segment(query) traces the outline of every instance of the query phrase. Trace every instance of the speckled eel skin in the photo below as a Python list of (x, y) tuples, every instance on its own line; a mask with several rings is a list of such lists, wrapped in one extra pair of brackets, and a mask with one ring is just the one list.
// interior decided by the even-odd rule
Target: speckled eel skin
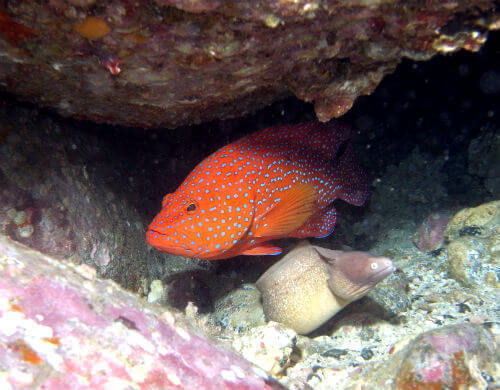
[(167, 194), (163, 200), (161, 210), (149, 226), (146, 236), (148, 243), (159, 250), (188, 257), (212, 260), (242, 255), (280, 254), (281, 249), (267, 242), (273, 239), (288, 237), (324, 237), (333, 232), (336, 221), (336, 212), (332, 202), (339, 198), (354, 205), (362, 205), (369, 194), (369, 183), (365, 174), (357, 165), (350, 142), (351, 133), (349, 128), (334, 121), (323, 123), (314, 121), (291, 126), (271, 127), (242, 138), (218, 150), (198, 164), (174, 193)]

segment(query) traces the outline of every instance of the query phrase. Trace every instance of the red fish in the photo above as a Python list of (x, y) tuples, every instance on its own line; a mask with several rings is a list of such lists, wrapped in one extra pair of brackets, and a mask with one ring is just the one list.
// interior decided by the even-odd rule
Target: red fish
[(268, 243), (269, 240), (287, 237), (324, 237), (333, 232), (336, 221), (336, 211), (332, 203), (337, 197), (354, 205), (362, 205), (369, 194), (369, 183), (365, 174), (356, 164), (349, 141), (351, 134), (347, 127), (334, 121), (323, 123), (315, 121), (291, 126), (271, 127), (247, 136), (219, 149), (196, 166), (176, 191), (165, 196), (162, 203), (162, 209), (149, 226), (146, 236), (148, 243), (159, 250), (188, 257), (211, 260), (228, 258), (239, 255), (265, 255), (281, 253), (281, 249)]

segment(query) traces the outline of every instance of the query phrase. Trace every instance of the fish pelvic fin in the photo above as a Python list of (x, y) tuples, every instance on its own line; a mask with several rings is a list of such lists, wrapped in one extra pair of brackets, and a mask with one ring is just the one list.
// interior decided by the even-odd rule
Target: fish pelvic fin
[(263, 243), (248, 249), (247, 249), (240, 254), (245, 255), (277, 255), (281, 253), (282, 249), (276, 246), (274, 246), (270, 244)]

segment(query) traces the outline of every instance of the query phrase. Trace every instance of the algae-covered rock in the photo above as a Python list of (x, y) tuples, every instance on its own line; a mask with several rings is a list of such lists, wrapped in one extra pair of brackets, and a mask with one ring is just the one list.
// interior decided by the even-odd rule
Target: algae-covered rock
[(494, 371), (500, 357), (498, 347), (492, 334), (479, 325), (463, 323), (457, 325), (445, 327), (424, 333), (412, 341), (400, 354), (404, 356), (400, 367), (396, 375), (395, 389), (442, 388), (488, 388), (488, 383), (481, 373), (485, 370)]
[(455, 215), (448, 225), (447, 230), (450, 242), (447, 248), (449, 275), (466, 286), (481, 287), (485, 285), (496, 288), (500, 287), (500, 201), (494, 201), (475, 207), (462, 210)]
[(341, 115), (349, 110), (358, 96), (370, 94), (386, 74), (392, 72), (404, 57), (423, 60), (438, 54), (463, 49), (477, 51), (487, 39), (487, 30), (498, 28), (498, 11), (493, 0), (457, 0), (452, 3), (436, 0), (407, 2), (403, 0), (369, 1), (326, 0), (294, 1), (147, 0), (69, 1), (57, 0), (45, 2), (23, 0), (5, 2), (0, 13), (0, 44), (2, 51), (0, 70), (1, 89), (46, 107), (51, 107), (63, 115), (122, 125), (163, 126), (172, 127), (243, 115), (284, 97), (293, 95), (307, 102), (314, 102), (318, 118), (324, 121)]
[(256, 327), (251, 329), (237, 337), (233, 342), (233, 348), (249, 361), (253, 363), (274, 375), (280, 373), (289, 363), (297, 338), (297, 334), (292, 330), (274, 322), (269, 322), (268, 324)]
[(396, 272), (378, 285), (378, 286), (368, 293), (367, 303), (362, 302), (361, 300), (360, 305), (364, 311), (370, 311), (384, 318), (391, 318), (405, 312), (410, 307), (411, 303), (410, 297), (408, 293), (408, 281), (406, 275), (402, 272)]
[(471, 208), (464, 209), (455, 214), (447, 226), (446, 233), (451, 241), (457, 237), (471, 235), (477, 235), (474, 230), (481, 229), (480, 236), (488, 236), (500, 233), (500, 199)]
[(166, 289), (161, 280), (155, 279), (150, 284), (150, 289), (147, 296), (147, 301), (152, 303), (156, 303), (165, 304), (166, 302), (166, 297), (167, 293)]
[(343, 383), (343, 388), (354, 390), (362, 388), (393, 389), (399, 390), (414, 389), (442, 389), (446, 388), (485, 389), (497, 380), (499, 372), (498, 331), (491, 332), (488, 325), (463, 323), (442, 327), (425, 332), (411, 339), (403, 339), (391, 349), (391, 353), (385, 361), (367, 364), (360, 369), (351, 371), (348, 384)]
[(111, 281), (98, 279), (94, 270), (86, 265), (76, 266), (62, 263), (0, 235), (0, 388), (5, 389), (136, 389), (140, 388), (175, 389), (284, 389), (277, 381), (272, 379), (261, 369), (252, 365), (230, 350), (212, 342), (199, 331), (195, 331), (185, 318), (178, 314), (147, 303)]
[(212, 322), (223, 327), (236, 331), (246, 330), (253, 327), (266, 324), (263, 309), (260, 300), (260, 294), (254, 285), (246, 284), (234, 290), (233, 290), (215, 302), (215, 310), (211, 317)]
[(447, 251), (448, 255), (450, 277), (451, 276), (466, 286), (482, 287), (485, 283), (493, 287), (500, 287), (500, 284), (497, 276), (500, 270), (500, 259), (496, 251), (496, 256), (492, 256), (491, 243), (498, 248), (499, 241), (498, 237), (493, 243), (488, 239), (481, 240), (476, 238), (463, 237), (449, 243)]

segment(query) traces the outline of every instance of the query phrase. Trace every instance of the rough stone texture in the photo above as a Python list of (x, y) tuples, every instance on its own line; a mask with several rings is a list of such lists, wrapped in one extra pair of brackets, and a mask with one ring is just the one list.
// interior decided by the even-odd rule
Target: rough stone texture
[(464, 236), (480, 236), (481, 234), (490, 235), (494, 235), (498, 234), (498, 228), (500, 224), (500, 200), (494, 201), (482, 204), (476, 207), (466, 208), (461, 210), (455, 214), (447, 226), (446, 233), (451, 240)]
[(317, 116), (322, 122), (341, 115), (350, 109), (356, 97), (372, 92), (386, 73), (392, 72), (403, 57), (424, 60), (437, 53), (447, 53), (462, 48), (475, 51), (485, 42), (488, 29), (500, 28), (499, 13), (493, 0), (465, 0), (446, 2), (440, 0), (388, 1), (313, 0), (287, 1), (164, 0), (148, 1), (113, 0), (108, 2), (56, 0), (48, 2), (3, 1), (0, 17), (0, 84), (3, 89), (44, 106), (53, 108), (63, 115), (122, 125), (157, 126), (173, 127), (219, 118), (239, 116), (292, 94), (305, 101), (314, 102)]
[(278, 375), (282, 371), (288, 366), (297, 339), (297, 335), (293, 330), (275, 322), (271, 321), (265, 325), (257, 326), (241, 334), (232, 344), (234, 349), (242, 354), (245, 358), (274, 375)]
[(493, 201), (473, 208), (469, 208), (459, 211), (452, 219), (448, 225), (446, 230), (450, 240), (447, 250), (449, 272), (452, 277), (466, 286), (480, 288), (487, 286), (500, 289), (500, 201)]
[(197, 261), (154, 251), (145, 244), (144, 236), (146, 219), (135, 206), (134, 197), (141, 199), (142, 194), (133, 190), (136, 183), (145, 175), (141, 172), (133, 172), (136, 167), (128, 166), (120, 152), (130, 156), (130, 152), (105, 147), (95, 134), (79, 132), (77, 125), (51, 119), (30, 108), (13, 108), (4, 103), (0, 108), (0, 234), (4, 234), (46, 254), (76, 263), (84, 263), (95, 267), (101, 277), (112, 278), (126, 288), (147, 294), (150, 281), (189, 270), (207, 268)]
[(484, 389), (496, 386), (500, 370), (498, 348), (498, 327), (491, 323), (480, 325), (463, 322), (424, 332), (415, 337), (404, 337), (388, 351), (384, 360), (371, 361), (373, 354), (370, 347), (366, 347), (354, 354), (351, 347), (340, 347), (334, 338), (323, 337), (310, 340), (304, 338), (297, 340), (297, 347), (302, 351), (302, 357), (309, 362), (304, 365), (300, 363), (288, 370), (286, 374), (303, 378), (304, 385), (309, 384), (312, 388), (320, 390), (333, 388), (352, 389), (422, 389), (464, 388), (471, 389)]
[(500, 356), (497, 344), (492, 334), (480, 325), (464, 324), (446, 327), (424, 333), (411, 342), (401, 353), (405, 355), (396, 377), (395, 384), (395, 389), (464, 388), (488, 388), (488, 383), (482, 375), (485, 370), (498, 371), (498, 360)]
[[(354, 379), (371, 389), (376, 382), (380, 389), (394, 390), (393, 380), (404, 358), (398, 351), (422, 333), (448, 325), (479, 324), (490, 331), (499, 320), (498, 289), (486, 284), (466, 287), (449, 276), (447, 250), (420, 253), (411, 241), (418, 224), (430, 213), (441, 210), (454, 214), (465, 207), (473, 207), (496, 199), (480, 177), (469, 173), (472, 163), (479, 164), (482, 156), (493, 162), (490, 154), (479, 151), (469, 156), (471, 141), (488, 132), (498, 133), (498, 96), (482, 93), (484, 80), (489, 79), (488, 87), (495, 87), (490, 75), (498, 64), (499, 33), (493, 33), (484, 48), (477, 54), (462, 51), (451, 56), (438, 56), (427, 62), (404, 61), (395, 74), (387, 77), (373, 95), (360, 98), (358, 104), (341, 120), (363, 126), (356, 136), (359, 155), (377, 186), (376, 202), (363, 208), (349, 207), (342, 208), (337, 229), (330, 237), (315, 240), (316, 244), (338, 249), (344, 244), (392, 257), (399, 270), (386, 282), (395, 288), (380, 289), (379, 298), (367, 297), (347, 307), (311, 337), (298, 337), (288, 365), (278, 378), (291, 388), (316, 390), (348, 387)], [(87, 170), (100, 188), (112, 186), (119, 195), (107, 205), (126, 202), (128, 208), (136, 209), (142, 222), (147, 223), (158, 208), (162, 196), (176, 187), (198, 161), (222, 145), (259, 128), (311, 120), (314, 114), (309, 105), (290, 100), (278, 103), (244, 120), (229, 120), (176, 131), (151, 130), (114, 128), (51, 118), (34, 110), (15, 108), (2, 113), (2, 123), (9, 123), (10, 131), (0, 130), (0, 147), (27, 124), (28, 131), (21, 131), (19, 144), (30, 145), (30, 138), (39, 138), (38, 145), (56, 138), (63, 144), (75, 172)], [(252, 283), (278, 258), (270, 256), (234, 258), (220, 263), (207, 275), (197, 271), (196, 277), (209, 286), (212, 304), (220, 297), (230, 296), (236, 308), (243, 308), (242, 302), (248, 302), (242, 294), (230, 294), (244, 283)], [(22, 156), (33, 165), (21, 164), (19, 170), (29, 171), (23, 181), (27, 195), (41, 170), (54, 173), (48, 154), (57, 154), (55, 149), (32, 147)], [(227, 328), (219, 337), (226, 342), (238, 337), (239, 324), (231, 321), (231, 306), (225, 305), (219, 324)], [(497, 388), (500, 381), (499, 370), (489, 365), (480, 374), (491, 389)], [(113, 223), (105, 222), (106, 237), (126, 224), (130, 214), (118, 216)], [(464, 231), (466, 238), (473, 238), (471, 249), (481, 251), (479, 231), (473, 227)], [(20, 206), (8, 214), (20, 225), (30, 214)], [(206, 319), (191, 304), (185, 309), (192, 319)], [(143, 235), (126, 235), (124, 241), (135, 240), (146, 248)], [(54, 135), (47, 129), (47, 122), (58, 123), (59, 132)], [(163, 292), (171, 293), (171, 280), (162, 279)], [(65, 300), (54, 300), (54, 307), (61, 311), (65, 306)], [(30, 380), (21, 370), (13, 370), (19, 380)], [(240, 322), (246, 310), (234, 310)], [(130, 268), (145, 271), (133, 263), (128, 263), (127, 272)], [(408, 179), (415, 172), (420, 174), (418, 180)], [(297, 243), (290, 240), (285, 253)], [(19, 153), (9, 155), (17, 162)], [(54, 197), (52, 209), (60, 202)], [(57, 279), (65, 272), (59, 267)], [(293, 380), (298, 380), (298, 387), (293, 387)], [(33, 185), (36, 197), (38, 185)], [(434, 166), (440, 172), (432, 173)]]
[(485, 389), (490, 384), (496, 385), (491, 375), (498, 376), (498, 342), (495, 337), (487, 328), (476, 324), (460, 323), (460, 324), (444, 327), (426, 332), (411, 340), (407, 340), (396, 346), (392, 352), (393, 356), (382, 364), (374, 364), (368, 365), (359, 370), (353, 370), (350, 386), (344, 388), (354, 389), (363, 387), (401, 389), (431, 389), (454, 388)]
[(3, 389), (31, 388), (58, 389), (64, 388), (81, 389), (121, 389), (158, 388), (181, 389), (279, 389), (284, 388), (265, 373), (224, 347), (215, 345), (204, 336), (193, 332), (180, 316), (147, 304), (110, 281), (98, 280), (90, 267), (65, 265), (0, 235), (0, 381)]
[[(500, 192), (500, 136), (495, 128), (484, 128), (481, 133), (480, 136), (472, 141), (469, 147), (468, 155), (469, 163), (469, 173), (484, 178), (485, 186), (490, 193), (497, 196)], [(489, 85), (495, 85), (494, 79), (490, 79)]]
[(413, 242), (418, 249), (423, 253), (430, 251), (434, 251), (442, 247), (445, 236), (445, 229), (451, 217), (448, 212), (436, 212), (431, 214), (422, 221), (415, 234), (413, 240)]
[(214, 312), (210, 319), (214, 325), (221, 326), (234, 332), (247, 330), (254, 327), (265, 324), (265, 318), (262, 306), (260, 302), (260, 294), (255, 285), (245, 284), (222, 297), (215, 303)]

